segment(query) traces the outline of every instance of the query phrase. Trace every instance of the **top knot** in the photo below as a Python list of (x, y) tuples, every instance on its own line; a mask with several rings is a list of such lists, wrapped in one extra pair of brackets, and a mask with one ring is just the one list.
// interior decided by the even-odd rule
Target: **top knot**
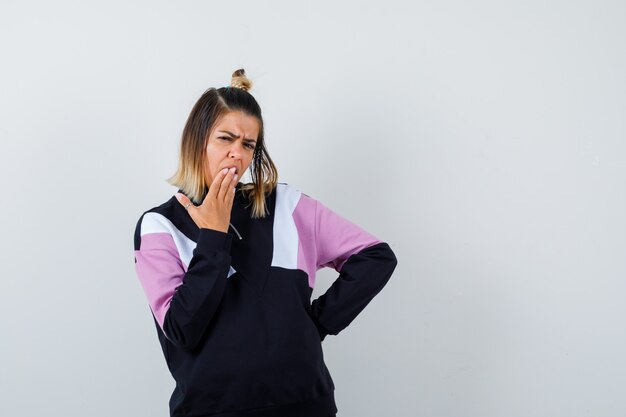
[(252, 83), (245, 74), (245, 70), (242, 68), (233, 72), (230, 85), (231, 87), (243, 89), (244, 91), (248, 91), (252, 87)]

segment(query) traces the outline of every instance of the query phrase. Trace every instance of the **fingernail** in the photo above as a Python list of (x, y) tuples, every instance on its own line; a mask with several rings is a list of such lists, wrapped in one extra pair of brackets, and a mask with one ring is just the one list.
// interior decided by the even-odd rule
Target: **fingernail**
[(228, 168), (224, 168), (222, 172), (224, 174), (226, 174), (228, 172)]
[(238, 176), (236, 173), (234, 176), (235, 181), (236, 179), (237, 181)]

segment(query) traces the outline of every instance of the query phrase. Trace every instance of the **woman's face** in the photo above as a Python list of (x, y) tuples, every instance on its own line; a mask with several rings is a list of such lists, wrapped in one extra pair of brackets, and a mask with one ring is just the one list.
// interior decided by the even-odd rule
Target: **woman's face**
[(207, 142), (206, 153), (206, 173), (208, 186), (212, 185), (213, 180), (222, 169), (234, 166), (238, 177), (238, 182), (242, 178), (252, 160), (254, 149), (257, 144), (259, 129), (259, 125), (258, 121), (255, 117), (246, 115), (240, 111), (227, 112), (215, 124)]

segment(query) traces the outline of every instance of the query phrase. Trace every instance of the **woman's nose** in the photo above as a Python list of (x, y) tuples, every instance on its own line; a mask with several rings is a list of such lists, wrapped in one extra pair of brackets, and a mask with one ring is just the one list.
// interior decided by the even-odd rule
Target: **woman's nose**
[(237, 141), (231, 146), (229, 157), (234, 158), (240, 158), (243, 153), (243, 148), (242, 144)]

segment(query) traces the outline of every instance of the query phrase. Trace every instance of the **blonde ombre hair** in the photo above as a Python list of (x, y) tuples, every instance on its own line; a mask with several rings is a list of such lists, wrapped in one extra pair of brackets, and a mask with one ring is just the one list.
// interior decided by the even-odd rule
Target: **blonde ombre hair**
[(265, 196), (275, 190), (278, 180), (277, 170), (265, 147), (263, 121), (260, 107), (255, 99), (248, 91), (252, 85), (251, 81), (246, 77), (244, 69), (238, 69), (232, 75), (230, 86), (218, 88), (208, 88), (195, 104), (188, 118), (181, 138), (178, 168), (175, 174), (165, 180), (170, 184), (176, 186), (195, 204), (200, 204), (208, 191), (205, 174), (207, 142), (211, 131), (216, 122), (227, 113), (234, 111), (239, 111), (249, 116), (255, 117), (259, 123), (259, 133), (250, 166), (252, 182), (240, 185), (243, 194), (253, 205), (251, 218), (264, 218), (268, 213)]

